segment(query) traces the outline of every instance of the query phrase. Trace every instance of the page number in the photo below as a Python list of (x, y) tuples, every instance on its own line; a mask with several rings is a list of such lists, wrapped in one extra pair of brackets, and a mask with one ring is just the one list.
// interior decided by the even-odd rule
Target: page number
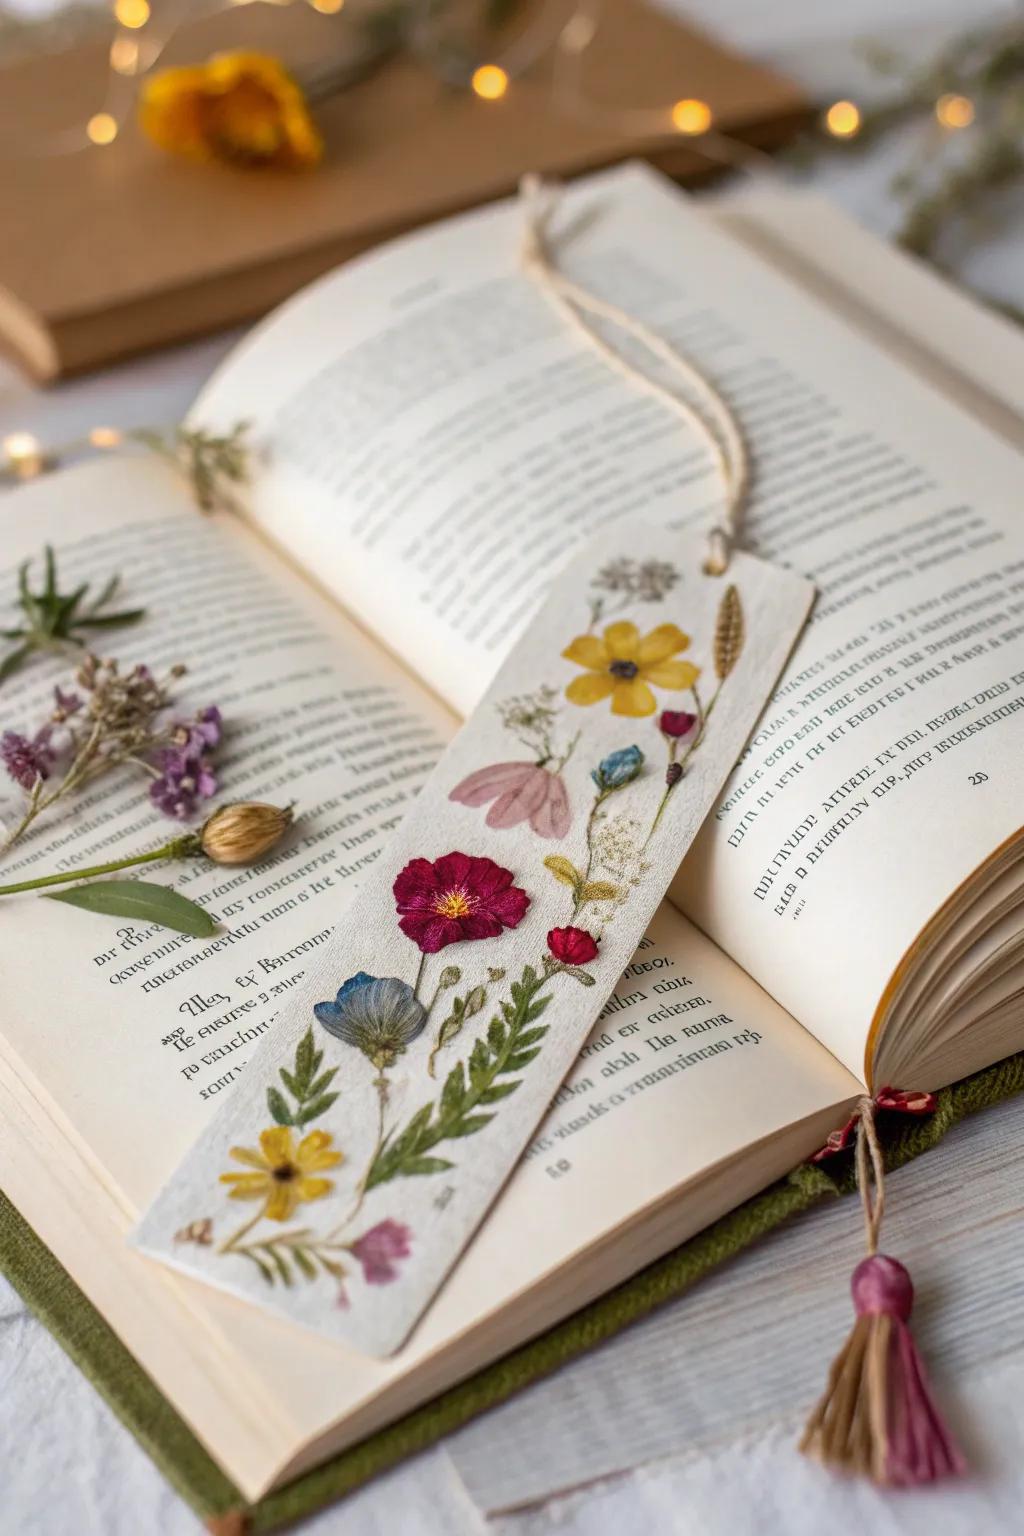
[(989, 775), (983, 772), (976, 772), (969, 775), (969, 781), (970, 785), (975, 787), (988, 781)]

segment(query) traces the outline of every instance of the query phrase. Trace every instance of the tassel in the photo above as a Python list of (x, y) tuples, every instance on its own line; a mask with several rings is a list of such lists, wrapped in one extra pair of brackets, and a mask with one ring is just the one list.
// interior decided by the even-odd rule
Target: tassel
[(964, 1473), (965, 1460), (932, 1400), (921, 1360), (908, 1325), (914, 1294), (909, 1272), (896, 1260), (877, 1251), (878, 1238), (884, 1206), (884, 1164), (875, 1129), (872, 1100), (861, 1101), (856, 1153), (857, 1178), (865, 1215), (868, 1255), (857, 1267), (850, 1281), (857, 1321), (832, 1367), (825, 1391), (811, 1415), (798, 1449), (830, 1466), (867, 1476), (880, 1485), (908, 1487)]

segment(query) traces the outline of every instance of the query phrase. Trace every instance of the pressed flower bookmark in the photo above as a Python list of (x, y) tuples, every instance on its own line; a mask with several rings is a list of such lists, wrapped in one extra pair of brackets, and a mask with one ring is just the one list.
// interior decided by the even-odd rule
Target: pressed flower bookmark
[(378, 1356), (400, 1347), (495, 1198), (566, 1074), (744, 746), (808, 613), (814, 591), (806, 580), (745, 554), (733, 552), (723, 575), (707, 571), (707, 539), (625, 522), (604, 533), (566, 570), (475, 713), (445, 754), (388, 847), (300, 982), (230, 1100), (141, 1222), (133, 1240), (148, 1253), (219, 1287)]

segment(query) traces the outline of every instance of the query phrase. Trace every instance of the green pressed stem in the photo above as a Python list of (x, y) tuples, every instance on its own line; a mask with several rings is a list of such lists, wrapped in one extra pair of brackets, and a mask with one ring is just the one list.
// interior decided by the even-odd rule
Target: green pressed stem
[(599, 789), (591, 807), (586, 826), (585, 833), (587, 853), (587, 859), (582, 882), (574, 898), (572, 916), (574, 922), (585, 903), (582, 898), (582, 891), (589, 882), (594, 863), (593, 834), (594, 826), (604, 802), (613, 791), (609, 789)]
[(426, 959), (426, 953), (421, 951), (419, 962), (413, 986), (413, 996), (419, 1001), (419, 992), (422, 982)]
[(266, 1205), (263, 1205), (254, 1216), (248, 1219), (216, 1249), (219, 1254), (226, 1254), (236, 1251), (240, 1242), (257, 1224), (265, 1214)]
[(28, 891), (116, 872), (123, 869), (167, 859), (183, 858), (202, 852), (200, 840), (195, 833), (175, 839), (150, 853), (132, 855), (128, 857), (62, 873), (34, 878), (0, 886), (0, 896)]

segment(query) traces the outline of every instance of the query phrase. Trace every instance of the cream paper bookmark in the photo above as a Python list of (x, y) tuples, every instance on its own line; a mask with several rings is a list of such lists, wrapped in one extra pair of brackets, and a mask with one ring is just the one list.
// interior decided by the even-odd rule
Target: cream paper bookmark
[(383, 855), (300, 982), (232, 1097), (143, 1218), (132, 1241), (153, 1257), (296, 1322), (380, 1357), (402, 1345), (501, 1189), (622, 973), (753, 729), (810, 609), (814, 590), (805, 579), (737, 550), (721, 575), (706, 571), (708, 540), (625, 521), (604, 532), (567, 568), (472, 717), (448, 749)]

